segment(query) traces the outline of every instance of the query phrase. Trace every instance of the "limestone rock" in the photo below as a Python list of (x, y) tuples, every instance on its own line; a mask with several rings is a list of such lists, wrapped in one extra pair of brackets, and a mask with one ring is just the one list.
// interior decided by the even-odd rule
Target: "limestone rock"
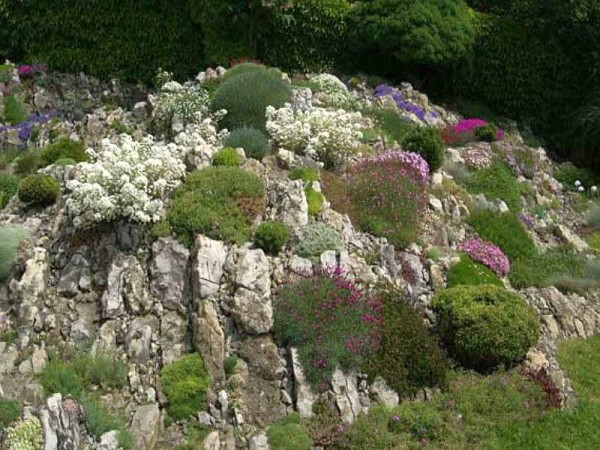
[(136, 362), (141, 365), (145, 364), (150, 360), (151, 356), (150, 352), (151, 348), (152, 337), (157, 335), (159, 327), (158, 321), (155, 317), (149, 316), (137, 318), (131, 323), (125, 339), (125, 344), (128, 355)]
[(356, 378), (356, 374), (344, 374), (338, 367), (333, 374), (331, 382), (331, 387), (335, 397), (335, 402), (339, 411), (341, 420), (346, 423), (352, 423), (354, 420), (362, 410), (360, 399), (357, 387)]
[(216, 382), (224, 380), (225, 376), (223, 367), (225, 351), (225, 337), (222, 329), (220, 325), (216, 311), (212, 303), (206, 300), (200, 302), (198, 314), (194, 321), (194, 345), (196, 349), (203, 358), (206, 368), (212, 380)]
[(160, 342), (162, 350), (162, 358), (165, 365), (173, 362), (181, 358), (187, 351), (187, 338), (186, 340), (187, 324), (186, 319), (177, 312), (173, 311), (166, 311), (164, 315), (160, 317)]
[(369, 388), (370, 393), (375, 396), (375, 397), (379, 403), (388, 407), (393, 407), (399, 405), (399, 396), (386, 382), (383, 378), (378, 376)]
[(268, 191), (269, 204), (272, 210), (271, 217), (272, 220), (279, 220), (283, 222), (291, 228), (298, 228), (308, 224), (308, 205), (304, 191), (304, 186), (301, 180), (290, 181), (278, 180), (273, 182)]
[(76, 252), (72, 257), (66, 267), (62, 270), (62, 274), (58, 284), (57, 290), (59, 294), (65, 297), (74, 297), (80, 290), (87, 293), (91, 288), (90, 264), (84, 256)]
[(131, 293), (138, 291), (137, 285), (142, 282), (138, 277), (143, 276), (139, 261), (133, 256), (120, 253), (116, 256), (112, 262), (107, 281), (107, 286), (101, 298), (102, 314), (102, 318), (116, 318), (124, 313), (125, 309), (125, 298), (132, 298), (136, 295)]
[(196, 239), (196, 244), (197, 252), (192, 270), (194, 287), (194, 297), (204, 299), (216, 295), (219, 289), (220, 280), (223, 273), (223, 268), (227, 255), (227, 251), (223, 242), (214, 240), (200, 234)]
[(298, 350), (295, 348), (291, 348), (292, 367), (294, 380), (294, 390), (296, 397), (296, 407), (301, 417), (306, 418), (312, 417), (313, 413), (313, 405), (316, 399), (316, 396), (311, 387), (305, 375), (299, 359)]
[(161, 418), (158, 404), (154, 403), (153, 404), (145, 405), (138, 407), (134, 415), (131, 426), (131, 433), (133, 437), (135, 450), (154, 450), (160, 433)]
[(176, 310), (183, 314), (187, 313), (187, 306), (189, 301), (187, 293), (188, 287), (187, 263), (190, 255), (189, 250), (184, 246), (172, 238), (161, 238), (152, 244), (152, 250), (153, 258), (150, 266), (151, 280), (150, 288), (151, 294), (160, 300), (165, 308)]

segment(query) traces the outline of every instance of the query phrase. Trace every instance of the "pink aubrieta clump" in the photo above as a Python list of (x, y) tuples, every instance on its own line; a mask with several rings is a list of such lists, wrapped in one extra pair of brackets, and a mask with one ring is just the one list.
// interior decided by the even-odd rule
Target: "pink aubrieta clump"
[(358, 164), (377, 162), (384, 162), (393, 161), (402, 163), (415, 170), (417, 180), (424, 184), (427, 183), (429, 175), (429, 165), (422, 156), (417, 153), (411, 152), (407, 152), (396, 149), (376, 156), (368, 157), (360, 159)]
[(493, 155), (490, 143), (482, 142), (473, 146), (469, 146), (462, 151), (461, 155), (468, 167), (474, 169), (482, 169), (490, 167), (493, 161)]
[[(480, 128), (488, 125), (488, 123), (484, 120), (476, 118), (471, 118), (467, 119), (463, 119), (457, 124), (452, 127), (452, 131), (459, 134), (468, 133), (474, 133), (477, 128)], [(504, 137), (504, 131), (500, 129), (496, 129), (496, 139), (501, 141)]]
[(459, 246), (460, 250), (465, 252), (472, 259), (486, 266), (496, 273), (497, 275), (502, 277), (507, 275), (510, 270), (510, 263), (508, 258), (499, 247), (489, 242), (479, 239), (473, 239), (464, 242)]

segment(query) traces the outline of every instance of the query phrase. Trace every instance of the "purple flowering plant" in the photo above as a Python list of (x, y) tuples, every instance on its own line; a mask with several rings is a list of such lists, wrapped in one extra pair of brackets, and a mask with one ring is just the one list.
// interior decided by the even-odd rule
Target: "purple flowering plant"
[(310, 276), (304, 276), (299, 280), (283, 286), (274, 304), (274, 333), (285, 344), (298, 348), (299, 356), (308, 380), (316, 388), (320, 390), (326, 389), (333, 372), (338, 366), (344, 370), (359, 367), (365, 357), (377, 349), (381, 338), (382, 306), (379, 300), (364, 292), (339, 268), (323, 269)]
[(427, 122), (428, 117), (435, 118), (439, 115), (434, 111), (426, 111), (417, 105), (404, 99), (402, 92), (398, 89), (386, 84), (381, 84), (376, 86), (374, 92), (374, 97), (377, 98), (388, 96), (392, 98), (399, 110), (406, 111), (415, 115), (423, 122)]
[(484, 265), (496, 273), (498, 276), (503, 277), (509, 273), (510, 269), (510, 263), (508, 258), (499, 247), (489, 242), (479, 239), (471, 239), (460, 244), (459, 249), (467, 254), (472, 259)]

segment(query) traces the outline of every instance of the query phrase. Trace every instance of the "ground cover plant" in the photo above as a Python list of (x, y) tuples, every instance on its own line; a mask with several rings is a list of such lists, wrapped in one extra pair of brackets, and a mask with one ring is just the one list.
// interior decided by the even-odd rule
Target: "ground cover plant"
[(519, 212), (522, 208), (519, 186), (510, 167), (500, 161), (494, 161), (490, 167), (473, 172), (466, 184), (467, 191), (472, 194), (484, 194), (488, 200), (503, 200), (512, 212)]
[(21, 243), (27, 236), (27, 232), (23, 227), (15, 225), (0, 225), (0, 282), (6, 281), (11, 272), (14, 264), (16, 260), (18, 248)]
[(464, 254), (458, 263), (454, 264), (449, 271), (447, 275), (447, 287), (450, 288), (462, 285), (490, 285), (503, 286), (503, 283), (493, 271), (487, 267), (473, 260)]

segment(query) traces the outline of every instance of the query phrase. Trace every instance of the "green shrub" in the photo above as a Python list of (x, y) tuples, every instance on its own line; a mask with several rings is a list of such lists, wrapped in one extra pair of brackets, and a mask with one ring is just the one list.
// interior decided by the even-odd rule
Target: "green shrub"
[(89, 157), (85, 150), (85, 146), (83, 141), (74, 141), (68, 138), (64, 138), (43, 148), (40, 152), (41, 167), (45, 167), (54, 163), (58, 160), (67, 158), (80, 162), (87, 161)]
[(155, 223), (152, 228), (150, 232), (150, 236), (154, 241), (162, 237), (167, 237), (174, 233), (168, 220), (162, 219)]
[(236, 356), (230, 356), (225, 358), (224, 363), (224, 370), (227, 378), (229, 378), (234, 372), (239, 360)]
[(279, 421), (271, 424), (267, 430), (267, 434), (269, 446), (272, 450), (311, 450), (314, 446), (311, 438), (304, 427), (300, 422), (300, 418), (296, 412), (285, 417)]
[(301, 229), (299, 233), (299, 239), (293, 250), (299, 256), (312, 259), (318, 259), (323, 252), (328, 251), (339, 251), (343, 248), (341, 238), (338, 232), (322, 222), (316, 222)]
[(381, 317), (378, 301), (360, 290), (358, 286), (337, 272), (323, 271), (283, 286), (274, 303), (274, 334), (283, 344), (297, 347), (300, 360), (307, 379), (313, 387), (322, 390), (328, 388), (328, 381), (338, 364), (341, 370), (358, 369), (368, 355), (376, 349), (379, 336), (379, 324)]
[(72, 365), (56, 359), (51, 359), (44, 367), (40, 375), (40, 382), (47, 396), (51, 395), (55, 393), (60, 393), (64, 396), (70, 395), (75, 398), (80, 398), (82, 392), (84, 387), (84, 383)]
[(18, 248), (21, 242), (26, 238), (27, 234), (24, 228), (14, 225), (0, 225), (0, 283), (6, 280), (10, 274), (15, 261), (16, 260)]
[(479, 235), (483, 239), (497, 245), (512, 261), (522, 258), (528, 258), (537, 254), (537, 250), (533, 241), (527, 233), (519, 219), (512, 212), (502, 213), (486, 209), (481, 209), (473, 212), (467, 220), (467, 223), (471, 225)]
[(0, 428), (5, 428), (18, 419), (19, 419), (21, 410), (19, 403), (17, 401), (5, 399), (0, 399)]
[(213, 166), (218, 166), (239, 167), (242, 161), (242, 159), (240, 155), (235, 148), (227, 147), (220, 150), (213, 155), (212, 162)]
[(41, 163), (39, 151), (29, 150), (22, 153), (16, 160), (15, 173), (19, 175), (28, 175), (36, 172), (39, 167)]
[(75, 357), (72, 363), (73, 368), (81, 379), (84, 385), (88, 387), (97, 386), (104, 388), (121, 388), (127, 384), (127, 365), (118, 359), (111, 355), (105, 354), (97, 354), (93, 355), (88, 352), (79, 354)]
[(600, 253), (600, 231), (596, 231), (587, 237), (587, 241), (590, 246), (596, 253)]
[(233, 130), (246, 126), (265, 132), (266, 117), (265, 113), (267, 106), (282, 107), (291, 97), (291, 86), (278, 74), (266, 69), (262, 71), (254, 71), (243, 73), (225, 80), (215, 92), (210, 107), (212, 111), (227, 110), (227, 114), (219, 124), (224, 128)]
[(60, 184), (50, 175), (37, 174), (35, 175), (29, 175), (20, 182), (18, 193), (19, 199), (23, 202), (31, 206), (39, 206), (43, 207), (51, 205), (57, 200), (60, 190)]
[(27, 120), (27, 117), (23, 108), (15, 96), (10, 95), (4, 98), (4, 121), (11, 125), (16, 125)]
[(167, 218), (177, 238), (183, 243), (191, 247), (197, 234), (204, 234), (214, 239), (222, 239), (240, 244), (251, 239), (251, 220), (262, 213), (264, 209), (264, 185), (259, 175), (234, 167), (209, 167), (189, 174), (182, 185), (173, 193), (173, 201)]
[(310, 185), (305, 189), (305, 193), (308, 205), (308, 211), (309, 215), (313, 216), (317, 216), (321, 212), (324, 202), (324, 197), (322, 193), (315, 190), (312, 186), (312, 184), (308, 184)]
[(479, 170), (473, 173), (470, 177), (466, 185), (467, 191), (472, 194), (484, 194), (488, 200), (503, 200), (512, 212), (519, 212), (522, 208), (519, 184), (514, 176), (511, 168), (500, 160), (495, 160), (490, 167)]
[(378, 297), (382, 303), (382, 311), (383, 321), (380, 344), (378, 350), (371, 355), (366, 364), (365, 370), (369, 375), (371, 381), (378, 375), (384, 378), (389, 386), (397, 392), (401, 398), (414, 393), (421, 388), (443, 386), (446, 378), (447, 365), (444, 355), (435, 339), (429, 332), (424, 324), (421, 316), (414, 310), (397, 289), (387, 288), (379, 293)]
[(441, 133), (438, 129), (430, 127), (415, 127), (406, 133), (401, 142), (403, 150), (418, 153), (427, 161), (431, 172), (434, 172), (441, 168), (444, 161), (444, 144)]
[(495, 127), (492, 123), (484, 126), (476, 128), (475, 131), (475, 136), (478, 141), (488, 142), (492, 142), (496, 141), (497, 136)]
[(167, 411), (172, 420), (185, 420), (206, 408), (206, 392), (211, 383), (210, 379), (205, 369), (203, 361), (198, 354), (190, 354), (173, 363), (163, 367), (161, 371), (160, 378), (162, 388), (168, 400)]
[(200, 424), (196, 422), (189, 422), (185, 424), (185, 430), (186, 440), (182, 443), (172, 449), (173, 450), (204, 450), (204, 442), (207, 437), (213, 429), (205, 425)]
[(305, 182), (312, 182), (319, 181), (320, 177), (318, 169), (311, 167), (301, 167), (292, 169), (289, 173), (289, 178), (292, 180), (301, 180)]
[(524, 357), (529, 348), (536, 344), (539, 334), (539, 325), (536, 312), (525, 303), (521, 297), (500, 287), (484, 285), (480, 286), (460, 286), (442, 291), (433, 299), (432, 304), (438, 316), (440, 334), (454, 355), (464, 366), (482, 371), (493, 369), (500, 365), (508, 366)]
[(118, 439), (120, 447), (124, 450), (129, 450), (132, 446), (132, 440), (130, 434), (126, 431), (127, 427), (123, 419), (110, 413), (97, 398), (87, 397), (80, 402), (84, 412), (86, 428), (93, 437), (98, 440), (105, 433), (114, 430), (118, 430)]
[(576, 167), (572, 162), (566, 162), (557, 167), (554, 172), (554, 177), (564, 185), (568, 189), (575, 189), (574, 185), (577, 180), (587, 189), (596, 184), (600, 181), (598, 176), (594, 175), (594, 173), (588, 169)]
[(59, 158), (53, 163), (57, 166), (62, 166), (62, 167), (66, 166), (75, 165), (77, 164), (77, 161), (71, 158)]
[(260, 159), (270, 153), (271, 149), (266, 134), (260, 130), (249, 127), (242, 127), (234, 130), (228, 135), (224, 142), (224, 146), (236, 148), (240, 147), (244, 149), (246, 157), (260, 160)]
[(539, 287), (549, 286), (557, 277), (566, 276), (577, 278), (582, 278), (586, 261), (571, 248), (566, 246), (560, 246), (548, 250), (544, 253), (534, 254), (529, 257), (519, 259), (513, 262), (509, 276), (509, 280), (514, 288), (521, 289), (534, 286)]
[(374, 107), (363, 111), (365, 115), (372, 118), (376, 122), (375, 134), (383, 136), (390, 145), (394, 142), (399, 143), (403, 142), (404, 137), (414, 129), (415, 125), (411, 122), (403, 119), (395, 109), (389, 108)]
[(10, 174), (0, 173), (0, 209), (4, 208), (13, 196), (17, 193), (18, 189), (19, 181), (17, 177)]
[(283, 222), (275, 221), (268, 221), (260, 224), (255, 233), (254, 242), (256, 246), (264, 250), (267, 254), (277, 255), (288, 241), (289, 239), (289, 229)]
[(263, 73), (268, 70), (279, 72), (279, 75), (282, 75), (278, 69), (270, 69), (266, 66), (262, 64), (254, 62), (241, 62), (243, 63), (236, 64), (232, 67), (227, 70), (225, 74), (224, 79), (232, 78), (232, 77), (247, 73), (258, 72)]
[(447, 275), (447, 285), (449, 289), (460, 285), (494, 285), (502, 287), (503, 283), (494, 272), (484, 265), (474, 261), (466, 255), (463, 255), (458, 263), (452, 266)]

